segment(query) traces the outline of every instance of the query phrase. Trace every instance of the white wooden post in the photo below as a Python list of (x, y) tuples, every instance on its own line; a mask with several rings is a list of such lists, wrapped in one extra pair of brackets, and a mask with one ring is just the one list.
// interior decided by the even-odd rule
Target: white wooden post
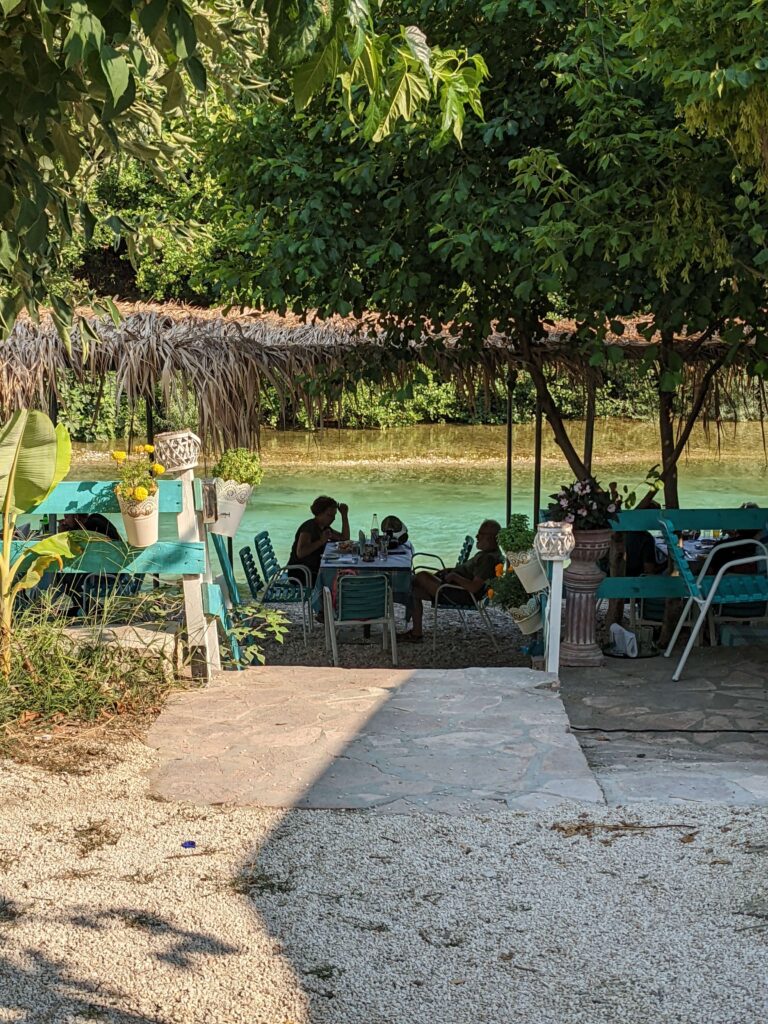
[(194, 470), (189, 468), (180, 472), (178, 477), (182, 485), (182, 509), (177, 518), (179, 540), (187, 542), (203, 542), (205, 546), (206, 565), (205, 578), (202, 574), (187, 575), (183, 577), (184, 602), (188, 638), (190, 662), (193, 677), (209, 680), (213, 670), (219, 670), (221, 666), (216, 619), (206, 619), (203, 598), (203, 580), (211, 580), (210, 559), (208, 553), (206, 534), (202, 521), (202, 514), (196, 513), (194, 495)]
[(560, 641), (563, 591), (563, 577), (564, 563), (573, 549), (575, 542), (570, 524), (558, 522), (545, 522), (538, 525), (534, 546), (540, 560), (552, 562), (552, 573), (547, 610), (547, 621), (545, 659), (546, 671), (555, 675), (559, 674)]

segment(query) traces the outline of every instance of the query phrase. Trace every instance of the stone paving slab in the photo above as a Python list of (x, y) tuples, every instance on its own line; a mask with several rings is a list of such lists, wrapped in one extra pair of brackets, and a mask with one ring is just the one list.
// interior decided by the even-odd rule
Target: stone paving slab
[(768, 648), (719, 648), (694, 649), (680, 681), (671, 680), (675, 659), (607, 660), (602, 668), (561, 670), (562, 697), (571, 723), (610, 805), (654, 801), (670, 803), (693, 801), (735, 805), (768, 805)]
[(150, 780), (155, 795), (202, 804), (224, 803), (305, 808), (369, 808), (384, 813), (440, 812), (450, 814), (500, 807), (539, 808), (569, 800), (603, 804), (603, 796), (573, 735), (552, 677), (525, 669), (409, 670), (357, 669), (273, 666), (222, 675), (209, 688), (175, 695), (151, 729), (146, 741), (160, 752), (163, 761)]

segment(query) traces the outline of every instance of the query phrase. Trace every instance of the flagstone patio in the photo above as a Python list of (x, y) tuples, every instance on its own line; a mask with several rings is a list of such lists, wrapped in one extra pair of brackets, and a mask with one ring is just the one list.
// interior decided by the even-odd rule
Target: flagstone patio
[(214, 686), (176, 696), (151, 729), (147, 741), (161, 752), (163, 764), (152, 776), (152, 789), (158, 796), (201, 803), (257, 804), (276, 807), (373, 809), (385, 813), (441, 812), (456, 813), (502, 807), (541, 808), (567, 800), (602, 803), (603, 798), (576, 739), (571, 735), (563, 706), (549, 676), (526, 669), (404, 670), (285, 667), (260, 668), (221, 676)]
[(305, 808), (370, 809), (389, 814), (428, 811), (456, 814), (503, 807), (538, 808), (565, 801), (619, 805), (644, 801), (768, 805), (768, 651), (756, 648), (702, 648), (694, 652), (681, 682), (671, 681), (672, 662), (662, 658), (607, 662), (601, 669), (563, 669), (559, 693), (551, 676), (521, 668), (423, 669), (350, 669), (274, 666), (221, 674), (213, 686), (175, 695), (149, 732), (148, 743), (159, 750), (162, 761), (150, 780), (155, 795), (204, 804), (224, 803)]

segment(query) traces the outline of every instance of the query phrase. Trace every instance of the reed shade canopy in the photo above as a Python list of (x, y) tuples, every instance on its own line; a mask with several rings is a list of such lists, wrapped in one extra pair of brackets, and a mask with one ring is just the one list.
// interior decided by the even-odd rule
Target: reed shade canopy
[[(100, 340), (83, 343), (76, 327), (69, 352), (49, 316), (37, 323), (20, 318), (8, 340), (0, 344), (0, 420), (21, 407), (49, 408), (61, 375), (68, 371), (81, 380), (98, 381), (111, 371), (116, 375), (118, 394), (132, 406), (143, 400), (154, 400), (158, 386), (166, 402), (175, 394), (186, 401), (193, 397), (198, 410), (198, 432), (211, 449), (258, 444), (262, 391), (271, 384), (283, 402), (304, 403), (311, 423), (332, 416), (344, 383), (364, 379), (405, 385), (420, 366), (428, 366), (469, 393), (499, 380), (506, 380), (511, 370), (527, 365), (514, 338), (495, 333), (473, 345), (445, 330), (409, 338), (393, 332), (373, 315), (361, 320), (340, 317), (314, 321), (247, 310), (232, 312), (173, 304), (119, 304), (121, 322), (85, 315)], [(588, 365), (592, 350), (575, 342), (576, 324), (567, 321), (548, 323), (529, 351), (536, 360), (571, 374), (580, 382), (601, 372)], [(701, 344), (694, 338), (679, 338), (677, 344), (692, 373), (724, 347), (716, 336)], [(636, 329), (642, 322), (629, 320), (620, 336), (608, 333), (604, 344), (620, 346), (628, 357), (640, 356), (649, 343)]]

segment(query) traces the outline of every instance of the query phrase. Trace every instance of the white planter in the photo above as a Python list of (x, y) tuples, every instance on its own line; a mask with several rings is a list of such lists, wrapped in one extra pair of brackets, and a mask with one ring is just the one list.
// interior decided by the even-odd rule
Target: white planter
[(542, 617), (541, 613), (538, 609), (536, 612), (520, 620), (516, 620), (516, 624), (520, 629), (522, 633), (528, 635), (536, 632), (542, 628)]
[(510, 609), (510, 613), (516, 624), (524, 634), (530, 634), (534, 633), (542, 627), (542, 618), (540, 604), (537, 598), (531, 598), (526, 605), (516, 608)]
[(530, 560), (520, 565), (514, 566), (514, 571), (528, 593), (534, 594), (548, 588), (548, 580), (535, 554)]
[(124, 525), (128, 544), (137, 548), (145, 548), (157, 543), (159, 535), (159, 491), (142, 501), (123, 498), (119, 493), (117, 495)]
[(505, 553), (508, 565), (513, 568), (526, 563), (531, 559), (532, 553), (530, 549), (522, 551), (506, 551)]
[(202, 444), (200, 438), (191, 431), (185, 430), (161, 433), (154, 437), (154, 459), (165, 468), (166, 473), (177, 473), (189, 469), (193, 469), (198, 465)]
[(210, 528), (210, 532), (227, 537), (234, 538), (240, 525), (249, 499), (253, 491), (253, 486), (230, 480), (225, 481), (218, 478), (215, 481), (218, 516), (217, 520)]

